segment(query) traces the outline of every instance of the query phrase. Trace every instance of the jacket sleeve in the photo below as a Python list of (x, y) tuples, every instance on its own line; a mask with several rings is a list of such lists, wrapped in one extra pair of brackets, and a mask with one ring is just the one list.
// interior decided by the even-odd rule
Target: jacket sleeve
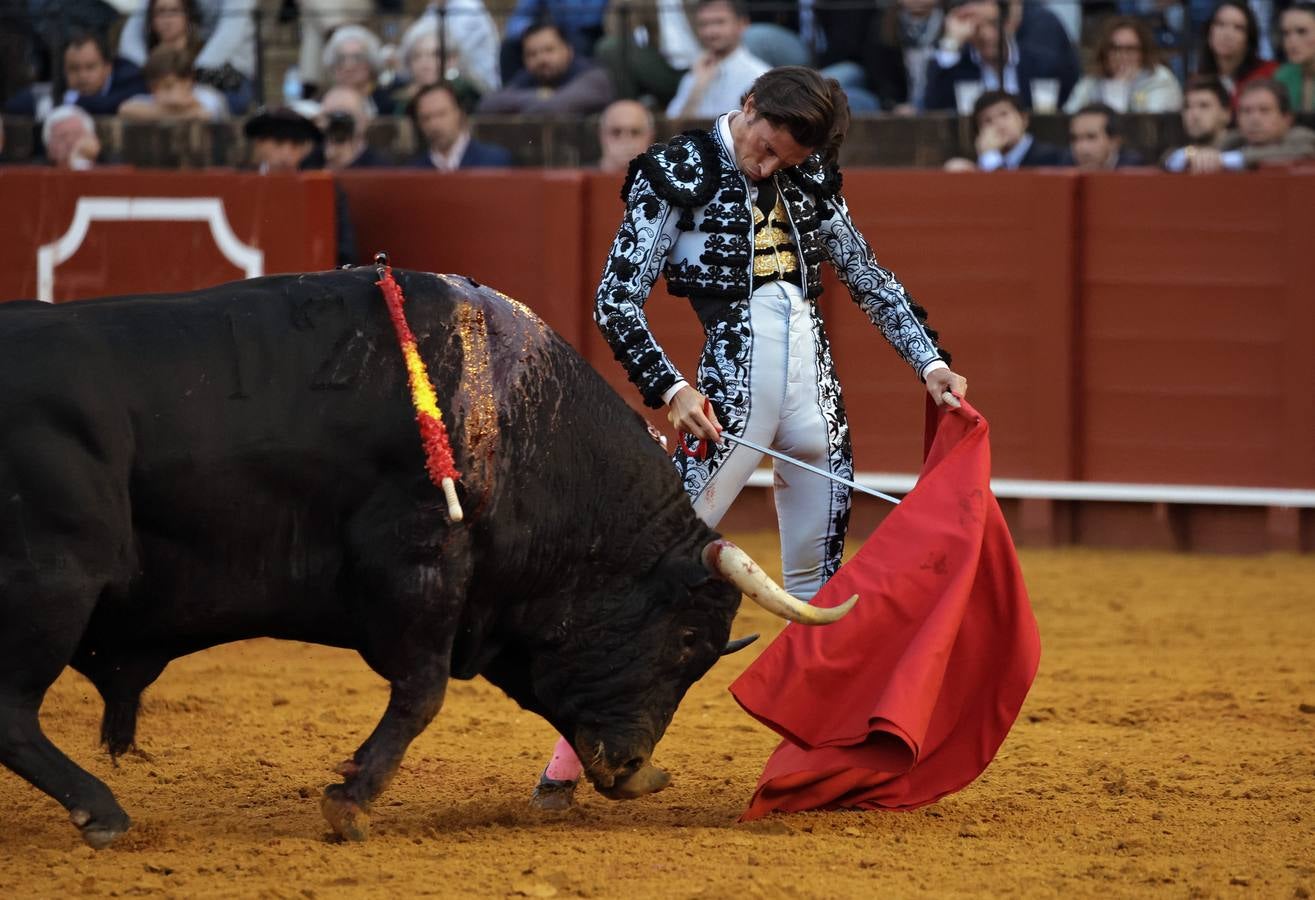
[(938, 360), (949, 362), (948, 353), (943, 353), (936, 342), (937, 333), (925, 326), (926, 313), (910, 297), (893, 273), (879, 265), (869, 244), (853, 223), (843, 198), (838, 193), (824, 202), (820, 235), (824, 247), (842, 282), (846, 284), (853, 299), (901, 356), (921, 378), (930, 364)]
[(683, 378), (651, 333), (643, 308), (664, 261), (678, 234), (678, 217), (671, 204), (657, 195), (648, 179), (637, 171), (627, 195), (624, 216), (608, 256), (596, 296), (595, 320), (617, 359), (626, 370), (629, 378), (639, 389), (646, 405), (660, 409), (664, 392)]

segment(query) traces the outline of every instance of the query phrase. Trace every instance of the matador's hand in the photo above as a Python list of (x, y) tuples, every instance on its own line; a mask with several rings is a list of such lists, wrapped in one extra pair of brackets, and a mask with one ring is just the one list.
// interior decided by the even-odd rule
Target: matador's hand
[(690, 434), (699, 439), (720, 443), (720, 435), (722, 428), (705, 396), (690, 386), (685, 386), (674, 395), (668, 405), (667, 417), (672, 426), (681, 434)]
[(937, 405), (944, 405), (948, 402), (953, 406), (958, 406), (957, 401), (946, 401), (945, 393), (965, 395), (967, 390), (967, 379), (947, 368), (931, 371), (926, 377), (926, 388)]

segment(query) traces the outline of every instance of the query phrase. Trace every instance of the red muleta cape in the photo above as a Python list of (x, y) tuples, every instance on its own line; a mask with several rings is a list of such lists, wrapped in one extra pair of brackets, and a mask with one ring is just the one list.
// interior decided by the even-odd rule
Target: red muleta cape
[(729, 689), (745, 710), (785, 738), (769, 759), (742, 822), (775, 811), (852, 808), (911, 809), (932, 802), (967, 785), (985, 769), (1010, 730), (1035, 676), (1040, 656), (1039, 636), (1011, 538), (990, 484), (988, 422), (965, 402), (960, 409), (928, 407), (929, 448), (917, 485), (818, 594), (813, 605), (833, 607), (857, 592), (861, 600), (846, 618), (826, 626), (789, 625)]

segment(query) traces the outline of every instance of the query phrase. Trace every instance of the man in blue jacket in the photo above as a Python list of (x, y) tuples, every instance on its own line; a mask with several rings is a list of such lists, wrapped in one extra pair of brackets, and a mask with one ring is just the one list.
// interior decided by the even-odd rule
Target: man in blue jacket
[(500, 146), (478, 142), (472, 138), (466, 115), (452, 87), (443, 82), (422, 88), (409, 104), (408, 112), (415, 127), (421, 151), (413, 162), (416, 167), (449, 171), (472, 168), (512, 166), (511, 152)]

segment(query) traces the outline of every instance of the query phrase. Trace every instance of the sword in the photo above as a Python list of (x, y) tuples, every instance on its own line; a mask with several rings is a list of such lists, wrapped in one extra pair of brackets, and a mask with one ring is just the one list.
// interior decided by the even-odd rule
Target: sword
[(750, 449), (757, 451), (849, 487), (854, 490), (885, 500), (893, 504), (899, 505), (900, 500), (890, 495), (861, 485), (853, 481), (834, 474), (744, 438), (739, 437), (723, 432), (722, 439), (743, 445)]

